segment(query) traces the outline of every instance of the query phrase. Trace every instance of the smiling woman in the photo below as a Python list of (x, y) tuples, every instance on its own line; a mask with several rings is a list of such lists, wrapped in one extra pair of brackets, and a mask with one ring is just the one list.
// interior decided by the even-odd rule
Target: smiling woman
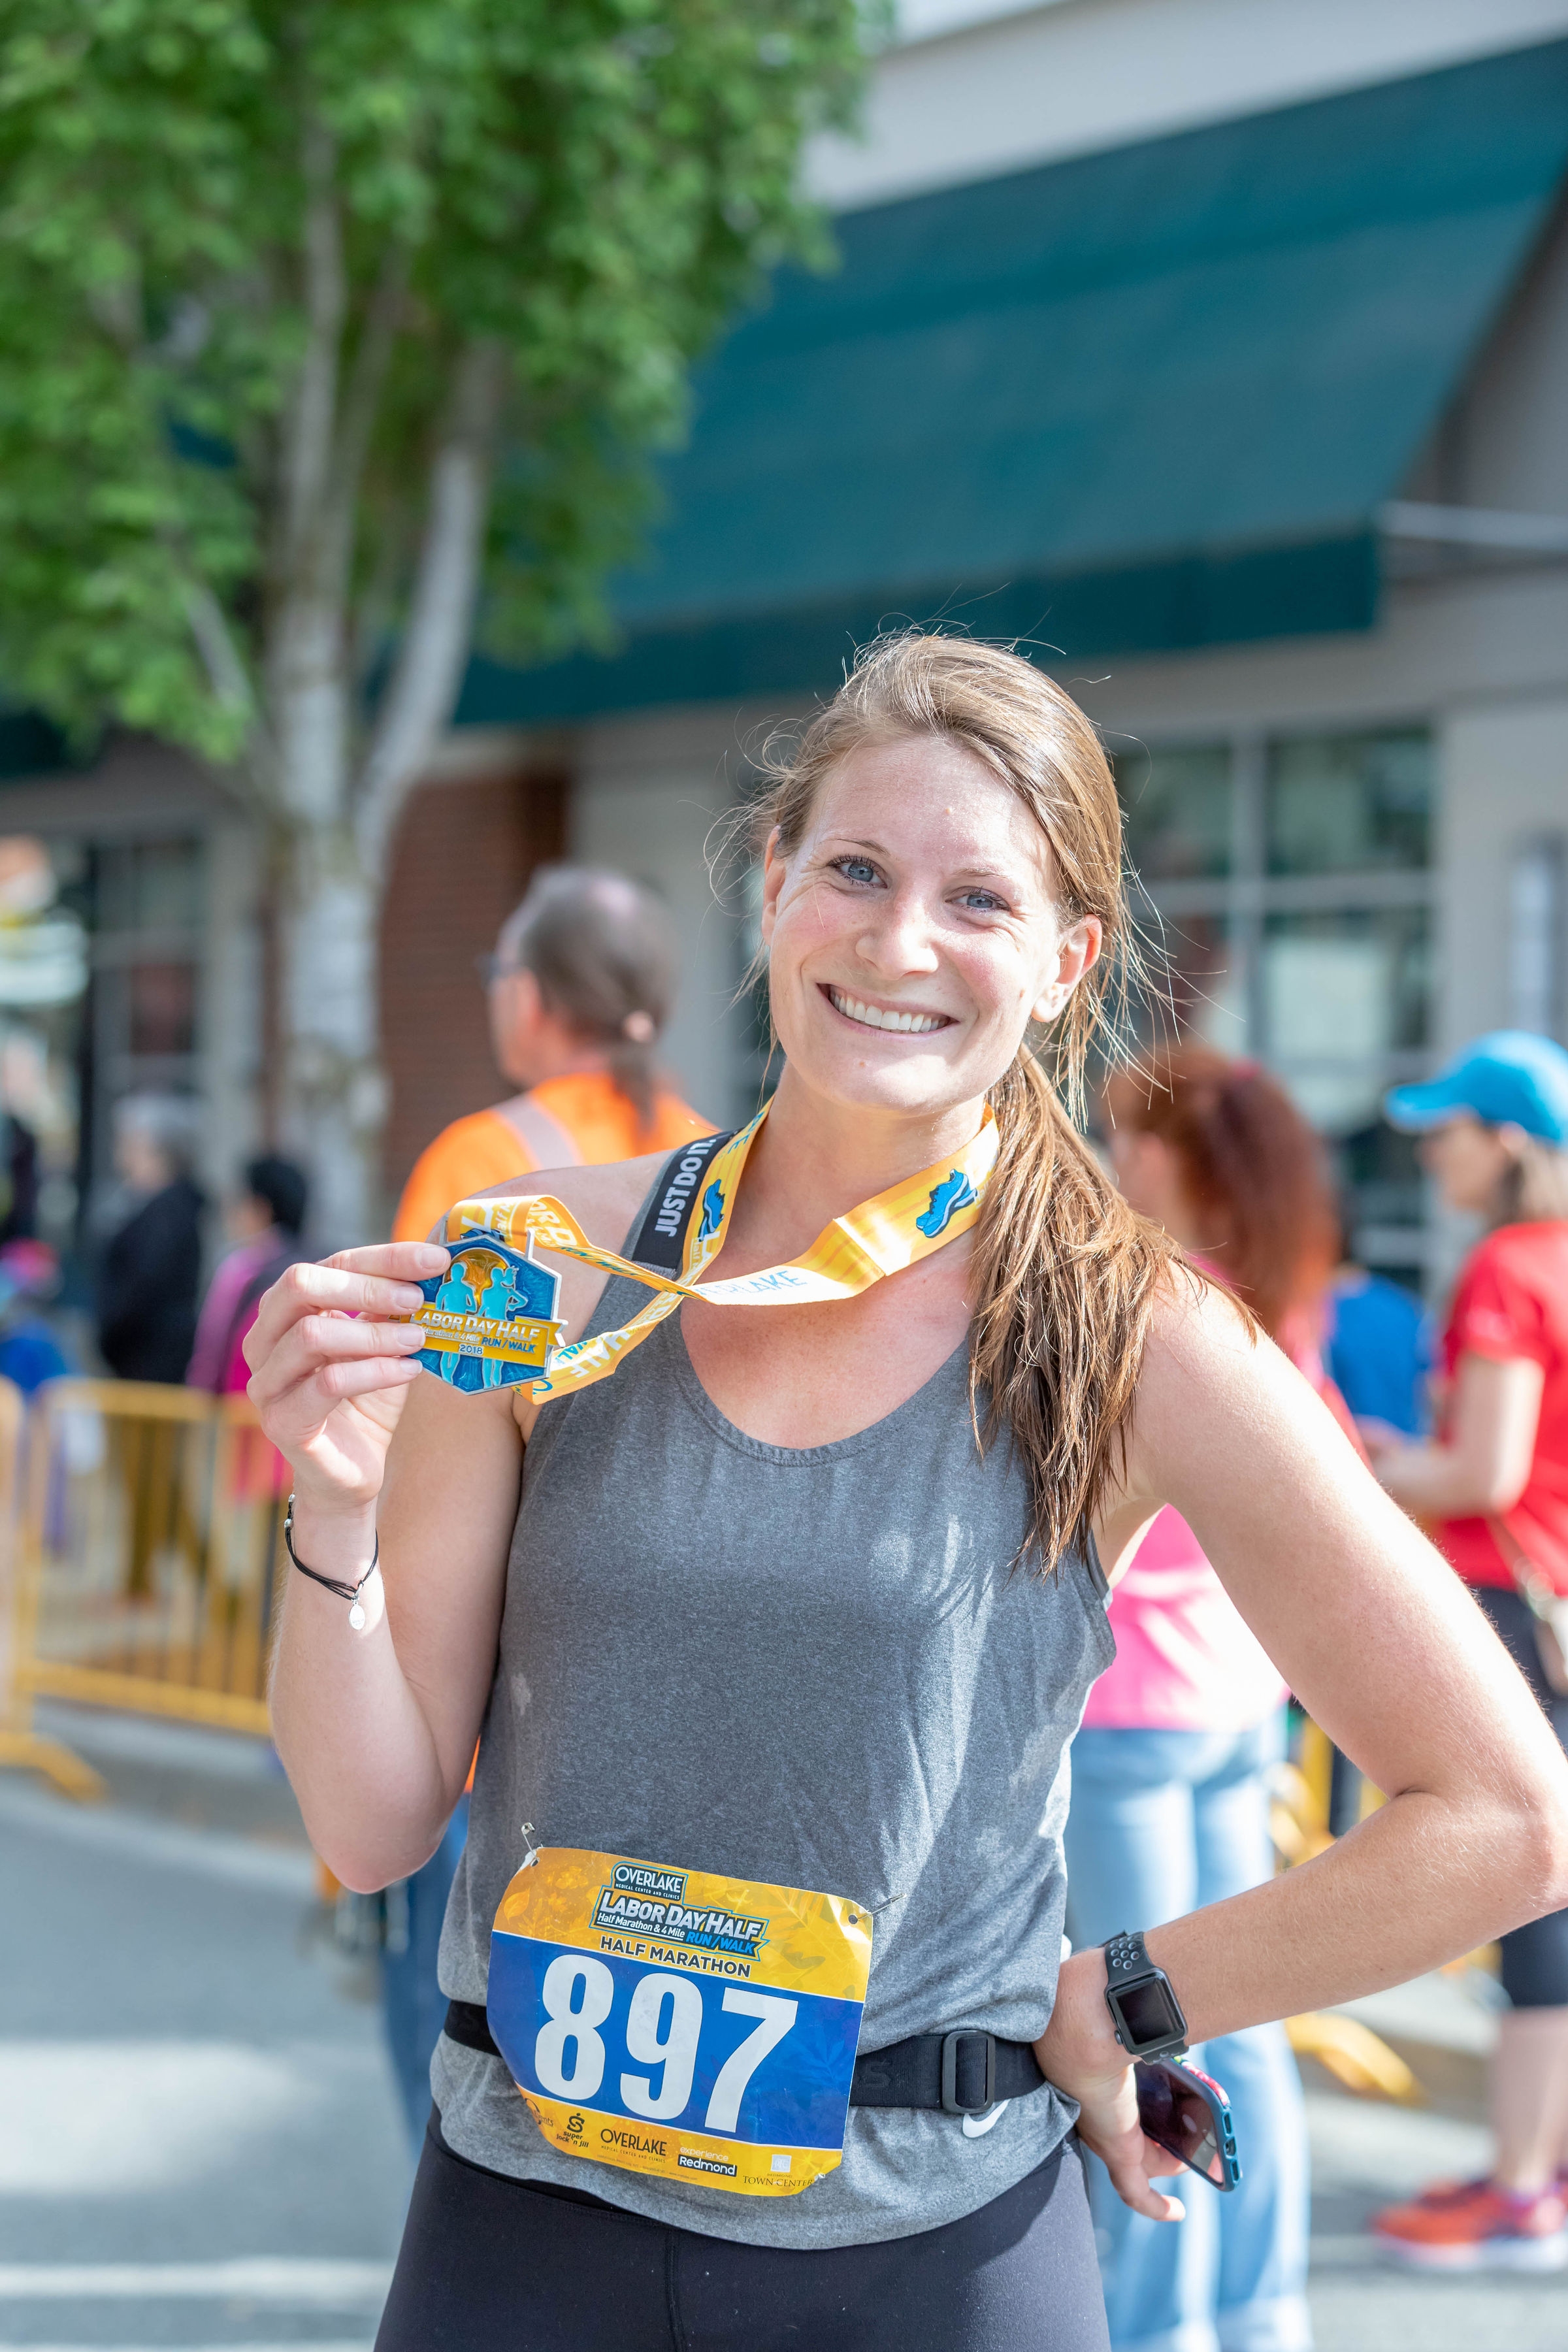
[[(350, 1252), (279, 1282), (247, 1345), (266, 1429), (295, 1465), (297, 1554), (273, 1691), (276, 1734), (319, 1851), (353, 1886), (404, 1875), (437, 1844), (482, 1729), (468, 1848), (442, 1940), (449, 2021), (432, 2071), (436, 2105), (380, 2347), (699, 2342), (729, 2352), (806, 2341), (829, 2352), (1089, 2352), (1106, 2344), (1078, 2144), (1098, 2151), (1127, 2203), (1158, 2220), (1181, 2210), (1152, 2185), (1172, 2159), (1140, 2134), (1131, 2060), (1395, 1982), (1568, 1898), (1568, 1769), (1475, 1612), (1288, 1363), (1112, 1190), (1069, 1117), (1089, 1043), (1116, 995), (1123, 920), (1117, 799), (1094, 732), (1061, 689), (1010, 652), (915, 635), (874, 646), (773, 776), (760, 909), (783, 1079), (748, 1129), (647, 1160), (544, 1172), (487, 1219), (559, 1254), (563, 1343), (536, 1384), (467, 1394), (416, 1371), (410, 1313), (447, 1255), (430, 1243)], [(1106, 1587), (1163, 1503), (1179, 1509), (1281, 1674), (1391, 1801), (1325, 1856), (1269, 1886), (1063, 1961), (1065, 1749), (1110, 1650)], [(320, 1578), (364, 1595), (359, 1628)]]

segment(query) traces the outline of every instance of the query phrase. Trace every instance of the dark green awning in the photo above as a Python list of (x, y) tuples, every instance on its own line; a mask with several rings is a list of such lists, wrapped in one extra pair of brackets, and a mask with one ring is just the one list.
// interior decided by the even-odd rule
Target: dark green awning
[(949, 615), (988, 635), (1026, 635), (1077, 657), (1370, 626), (1377, 602), (1374, 509), (1395, 491), (1518, 278), (1568, 165), (1568, 41), (847, 215), (838, 225), (843, 267), (827, 279), (785, 273), (768, 309), (741, 325), (698, 380), (690, 446), (664, 471), (668, 512), (647, 568), (620, 583), (615, 601), (626, 650), (521, 673), (477, 661), (463, 698), (462, 720), (531, 719), (815, 687), (834, 679), (849, 647), (888, 620)]

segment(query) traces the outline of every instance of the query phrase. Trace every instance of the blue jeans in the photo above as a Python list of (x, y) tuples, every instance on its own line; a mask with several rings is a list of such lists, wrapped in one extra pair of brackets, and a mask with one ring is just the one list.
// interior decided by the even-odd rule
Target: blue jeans
[[(1166, 2184), (1186, 2205), (1186, 2221), (1164, 2225), (1134, 2214), (1117, 2199), (1101, 2165), (1090, 2160), (1091, 2193), (1114, 2352), (1305, 2352), (1312, 2341), (1305, 2294), (1310, 2186), (1300, 2081), (1282, 2026), (1271, 2025), (1218, 2038), (1195, 2058), (1229, 2093), (1244, 2179), (1236, 2192), (1215, 2193), (1188, 2173)], [(1076, 1947), (1096, 1946), (1121, 1928), (1149, 1928), (1266, 1881), (1274, 1872), (1268, 1827), (1268, 1769), (1282, 1752), (1283, 1717), (1246, 1734), (1104, 1728), (1081, 1730), (1073, 1744), (1071, 1807), (1066, 1832), (1069, 1933)]]
[(385, 1938), (382, 1957), (384, 2011), (388, 2047), (415, 2155), (417, 2158), (431, 2110), (430, 2064), (447, 2008), (437, 1980), (437, 1953), (447, 1898), (467, 1837), (468, 1799), (462, 1797), (434, 1855), (410, 1878), (387, 1890)]

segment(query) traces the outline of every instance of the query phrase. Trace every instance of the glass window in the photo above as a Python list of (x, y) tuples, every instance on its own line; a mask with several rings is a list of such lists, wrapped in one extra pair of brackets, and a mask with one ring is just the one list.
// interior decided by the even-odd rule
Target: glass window
[(177, 840), (110, 848), (100, 854), (98, 922), (104, 932), (191, 932), (198, 928), (202, 919), (203, 885), (201, 843)]
[(1267, 865), (1270, 874), (1289, 875), (1425, 867), (1429, 861), (1432, 751), (1430, 738), (1424, 730), (1305, 737), (1278, 741), (1269, 749), (1266, 801)]
[(1335, 1170), (1347, 1222), (1351, 1253), (1363, 1263), (1377, 1264), (1384, 1272), (1398, 1271), (1418, 1288), (1423, 1253), (1419, 1240), (1424, 1211), (1424, 1190), (1415, 1137), (1395, 1131), (1381, 1119), (1347, 1130), (1335, 1139)]
[(1149, 750), (1132, 748), (1114, 761), (1116, 779), (1125, 814), (1128, 856), (1135, 871), (1147, 881), (1222, 877), (1229, 872), (1231, 850), (1231, 757), (1227, 745)]
[(1427, 908), (1402, 907), (1271, 916), (1265, 924), (1262, 977), (1264, 1052), (1287, 1080), (1314, 1123), (1341, 1135), (1373, 1118), (1389, 1078), (1388, 1057), (1419, 1049), (1426, 1044), (1429, 984), (1429, 919)]
[(1147, 901), (1139, 911), (1138, 929), (1146, 977), (1135, 1010), (1135, 1025), (1142, 1043), (1163, 1045), (1174, 1041), (1207, 1045), (1227, 1054), (1241, 1055), (1247, 1051), (1247, 1014), (1244, 979), (1233, 946), (1230, 926), (1224, 917), (1189, 914), (1162, 919)]
[(161, 961), (136, 962), (129, 968), (127, 1049), (132, 1055), (163, 1057), (192, 1055), (195, 1049), (196, 1009), (196, 970), (190, 962)]

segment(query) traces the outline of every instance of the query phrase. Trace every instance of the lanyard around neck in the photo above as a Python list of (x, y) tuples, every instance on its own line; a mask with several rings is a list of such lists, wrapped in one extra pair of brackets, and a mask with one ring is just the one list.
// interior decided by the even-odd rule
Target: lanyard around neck
[(657, 1294), (627, 1324), (552, 1349), (544, 1372), (531, 1385), (538, 1402), (610, 1377), (626, 1355), (689, 1297), (721, 1306), (774, 1306), (847, 1299), (945, 1246), (974, 1225), (999, 1148), (994, 1118), (987, 1106), (978, 1134), (965, 1146), (832, 1221), (797, 1258), (748, 1275), (702, 1285), (696, 1278), (723, 1249), (746, 1160), (769, 1110), (767, 1107), (719, 1147), (702, 1171), (700, 1199), (687, 1217), (679, 1276), (666, 1276), (591, 1242), (563, 1204), (551, 1196), (471, 1199), (458, 1202), (447, 1218), (447, 1240), (487, 1233), (514, 1246), (533, 1245), (637, 1281)]

